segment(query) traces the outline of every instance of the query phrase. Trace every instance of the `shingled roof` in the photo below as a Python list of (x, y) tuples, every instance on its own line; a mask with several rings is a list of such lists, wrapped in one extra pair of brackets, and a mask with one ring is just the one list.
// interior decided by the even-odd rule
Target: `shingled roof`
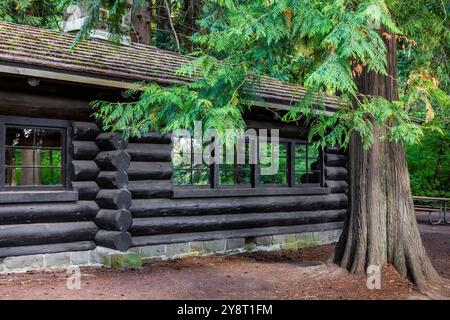
[[(139, 81), (156, 82), (165, 85), (185, 83), (193, 79), (176, 74), (176, 70), (184, 63), (189, 62), (192, 58), (150, 46), (134, 43), (128, 46), (114, 44), (106, 41), (94, 39), (80, 42), (74, 51), (71, 47), (74, 40), (74, 35), (30, 26), (0, 22), (0, 66), (4, 66), (0, 71), (12, 73), (11, 69), (6, 69), (5, 66), (18, 65), (22, 67), (41, 70), (46, 74), (45, 71), (52, 71), (61, 74), (66, 73), (70, 75), (76, 74), (94, 78), (114, 80), (128, 89), (131, 83)], [(255, 95), (271, 104), (288, 107), (304, 97), (306, 90), (300, 86), (281, 82), (273, 78), (265, 77), (253, 87)], [(328, 109), (335, 110), (339, 105), (339, 101), (333, 97), (325, 97), (325, 104)], [(99, 82), (105, 85), (109, 82)]]

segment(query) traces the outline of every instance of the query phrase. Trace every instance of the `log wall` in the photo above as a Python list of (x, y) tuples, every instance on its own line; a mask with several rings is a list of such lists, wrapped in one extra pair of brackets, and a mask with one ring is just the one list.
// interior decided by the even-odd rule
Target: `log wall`
[(100, 209), (95, 200), (100, 188), (96, 182), (97, 175), (101, 172), (96, 163), (95, 159), (100, 150), (95, 142), (96, 136), (101, 132), (95, 123), (85, 122), (73, 122), (69, 150), (70, 157), (69, 172), (73, 189), (78, 192), (78, 201), (62, 202), (16, 203), (0, 204), (0, 257), (24, 255), (28, 254), (91, 250), (96, 247), (94, 239), (99, 229), (94, 221)]
[[(331, 148), (324, 152), (323, 166), (325, 175), (324, 188), (329, 191), (322, 194), (305, 195), (278, 193), (272, 196), (262, 195), (202, 197), (176, 198), (173, 192), (174, 187), (171, 182), (172, 169), (170, 137), (153, 133), (145, 137), (132, 139), (126, 150), (130, 155), (131, 162), (128, 172), (130, 181), (128, 186), (133, 198), (130, 210), (133, 216), (133, 223), (129, 231), (132, 236), (132, 246), (136, 247), (171, 242), (199, 241), (205, 238), (211, 239), (211, 233), (221, 238), (241, 236), (252, 237), (274, 234), (282, 234), (288, 228), (301, 230), (303, 226), (313, 225), (316, 231), (342, 228), (347, 206), (346, 159), (344, 151)], [(318, 178), (322, 168), (322, 164), (314, 163), (314, 173)]]

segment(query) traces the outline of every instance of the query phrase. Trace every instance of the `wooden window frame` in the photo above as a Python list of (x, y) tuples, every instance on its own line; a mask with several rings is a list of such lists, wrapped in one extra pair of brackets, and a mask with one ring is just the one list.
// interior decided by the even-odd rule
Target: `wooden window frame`
[[(302, 144), (306, 145), (306, 165), (309, 166), (308, 151), (310, 144), (307, 140), (301, 139), (279, 138), (279, 143), (288, 143), (287, 152), (288, 162), (287, 179), (288, 183), (284, 184), (262, 184), (259, 182), (260, 172), (260, 167), (256, 164), (251, 164), (251, 184), (241, 185), (219, 185), (220, 165), (217, 164), (210, 165), (209, 184), (200, 186), (192, 185), (174, 185), (174, 198), (211, 197), (234, 196), (278, 195), (301, 194), (326, 194), (330, 193), (330, 189), (325, 187), (324, 172), (324, 161), (323, 150), (319, 150), (320, 174), (320, 178), (318, 183), (303, 183), (299, 185), (295, 183), (295, 149), (297, 144)], [(256, 146), (259, 158), (259, 141)]]
[[(71, 121), (67, 120), (51, 119), (8, 116), (0, 116), (0, 192), (19, 193), (22, 191), (26, 192), (35, 191), (70, 191), (71, 185), (70, 176), (70, 169), (71, 157), (68, 151), (71, 141), (71, 129), (72, 131)], [(46, 186), (42, 185), (30, 186), (16, 186), (10, 187), (5, 185), (5, 169), (6, 147), (6, 127), (21, 127), (43, 129), (62, 130), (62, 150), (61, 154), (62, 160), (61, 185), (55, 186)]]

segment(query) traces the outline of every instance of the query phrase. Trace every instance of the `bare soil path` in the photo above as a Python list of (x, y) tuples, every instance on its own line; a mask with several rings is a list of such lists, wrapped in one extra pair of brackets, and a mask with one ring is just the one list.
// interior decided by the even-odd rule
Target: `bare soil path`
[[(349, 275), (341, 269), (325, 264), (334, 249), (333, 244), (293, 251), (247, 253), (231, 256), (195, 257), (175, 260), (147, 263), (143, 269), (123, 272), (96, 268), (82, 268), (81, 290), (69, 290), (66, 285), (67, 274), (63, 271), (43, 272), (33, 272), (0, 276), (0, 299), (421, 299), (426, 297), (419, 294), (409, 282), (399, 276), (389, 265), (382, 270), (382, 290), (367, 290), (365, 277)], [(421, 233), (430, 256), (436, 268), (444, 278), (450, 279), (450, 226), (432, 226), (425, 224), (420, 224)]]

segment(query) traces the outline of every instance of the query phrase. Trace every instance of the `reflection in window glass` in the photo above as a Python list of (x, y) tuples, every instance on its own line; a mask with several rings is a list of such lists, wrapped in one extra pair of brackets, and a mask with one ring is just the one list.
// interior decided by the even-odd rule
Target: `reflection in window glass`
[(7, 127), (5, 140), (6, 144), (5, 157), (5, 186), (9, 187), (20, 186), (62, 186), (63, 168), (62, 147), (63, 149), (63, 131), (56, 129), (26, 128), (19, 127)]
[(174, 185), (185, 185), (204, 186), (209, 184), (209, 167), (206, 163), (198, 164), (193, 164), (196, 157), (203, 160), (202, 153), (202, 149), (199, 142), (195, 139), (187, 138), (179, 138), (174, 141), (173, 151), (173, 181)]
[(299, 185), (303, 183), (315, 183), (319, 182), (319, 171), (312, 168), (318, 168), (319, 156), (319, 152), (317, 149), (305, 144), (296, 143), (295, 148), (295, 184)]
[[(279, 153), (278, 157), (279, 161), (278, 172), (272, 175), (261, 175), (259, 180), (261, 184), (272, 184), (283, 185), (288, 184), (288, 165), (289, 167), (288, 158), (288, 143), (279, 143)], [(269, 159), (276, 155), (272, 155), (272, 145), (269, 143), (260, 143), (260, 147), (266, 148), (266, 154)], [(270, 168), (272, 164), (273, 160), (268, 163), (259, 163), (260, 168)]]
[[(228, 186), (238, 185), (245, 186), (251, 186), (251, 169), (249, 151), (250, 153), (250, 144), (247, 142), (240, 144), (241, 148), (237, 145), (231, 150), (234, 159), (232, 164), (227, 163), (219, 165), (219, 185)], [(243, 156), (241, 153), (242, 160), (239, 160), (238, 152), (244, 152)], [(223, 150), (227, 150), (225, 145)]]

